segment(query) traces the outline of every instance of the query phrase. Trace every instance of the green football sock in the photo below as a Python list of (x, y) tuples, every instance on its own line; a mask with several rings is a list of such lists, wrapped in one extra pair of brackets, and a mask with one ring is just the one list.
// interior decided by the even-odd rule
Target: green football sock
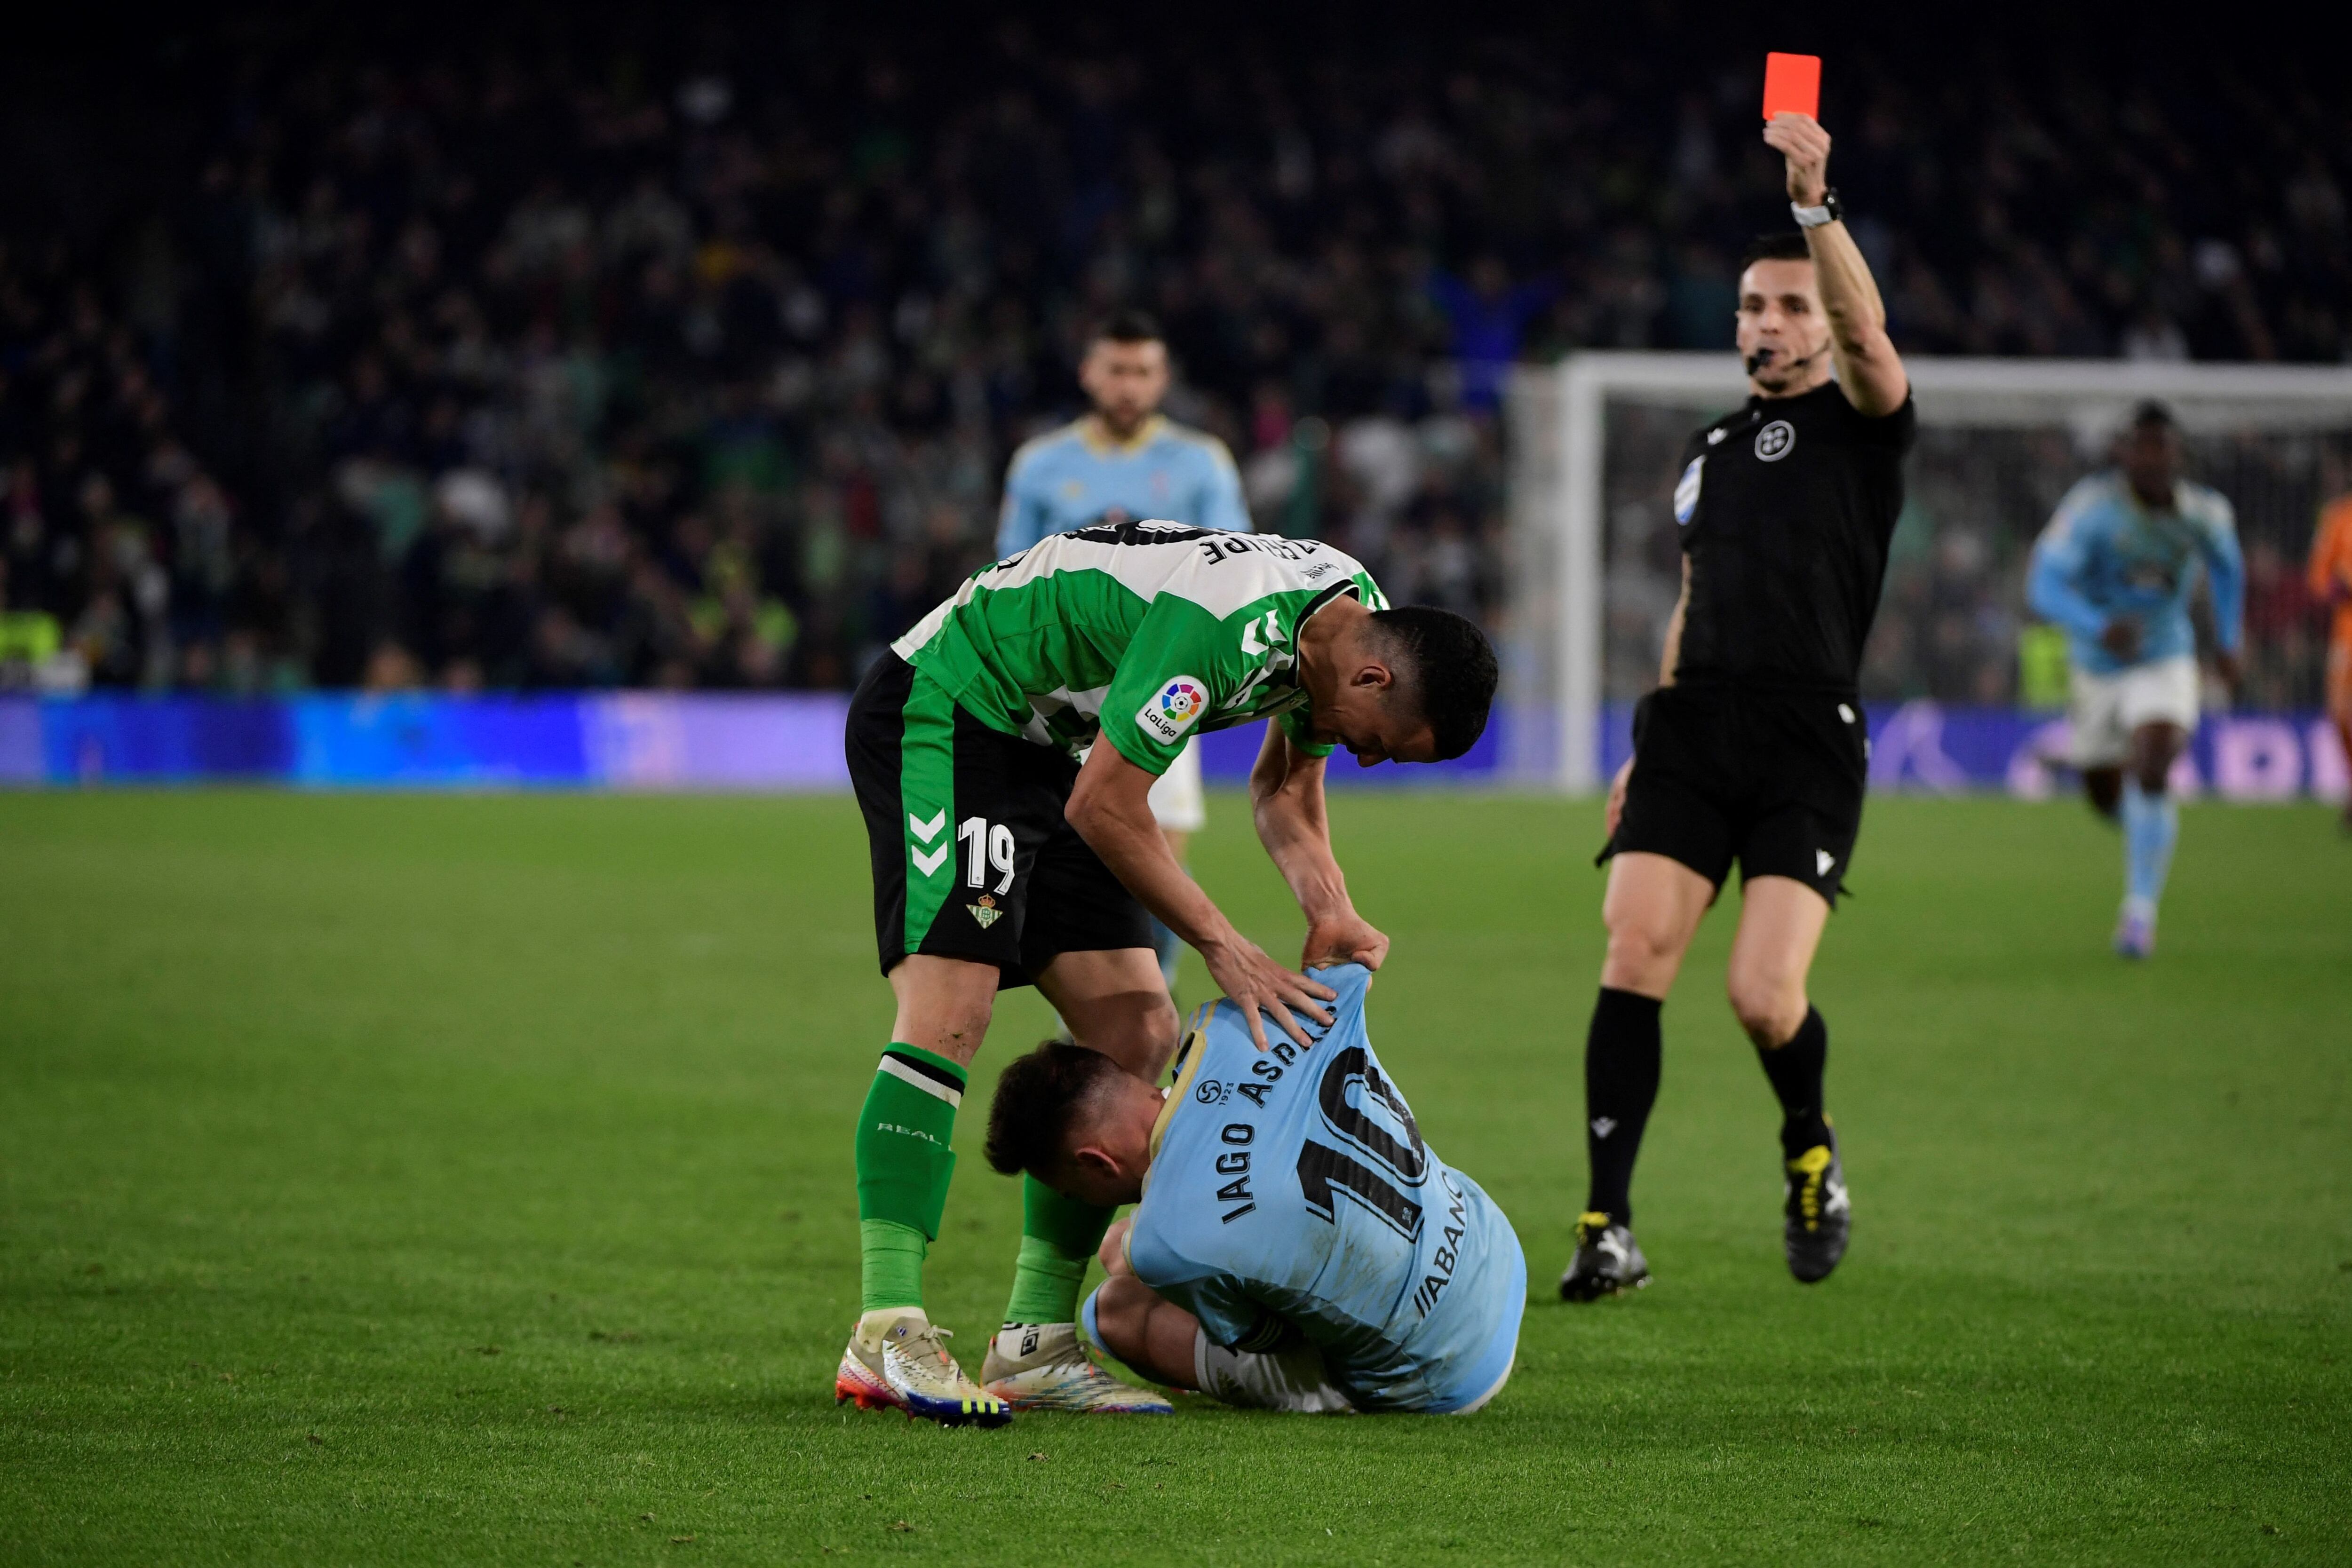
[(1032, 1176), (1024, 1177), (1024, 1222), (1014, 1281), (1003, 1321), (1009, 1323), (1058, 1323), (1075, 1321), (1083, 1278), (1115, 1214), (1117, 1207), (1093, 1205), (1058, 1194)]
[(896, 1041), (884, 1052), (860, 1115), (855, 1144), (861, 1240), (861, 1310), (922, 1305), (921, 1269), (929, 1240), (936, 1239), (955, 1159), (951, 1147), (952, 1128), (967, 1079), (964, 1070), (938, 1054)]

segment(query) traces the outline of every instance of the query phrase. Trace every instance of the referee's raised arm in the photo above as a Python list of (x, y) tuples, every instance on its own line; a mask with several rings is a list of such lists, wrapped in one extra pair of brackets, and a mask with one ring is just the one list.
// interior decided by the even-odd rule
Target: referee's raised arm
[(1865, 260), (1844, 223), (1825, 173), (1832, 139), (1811, 116), (1781, 112), (1766, 124), (1764, 141), (1785, 157), (1787, 190), (1815, 267), (1821, 302), (1829, 322), (1836, 377), (1851, 406), (1866, 416), (1882, 417), (1899, 410), (1908, 396), (1907, 377), (1887, 331), (1885, 305)]

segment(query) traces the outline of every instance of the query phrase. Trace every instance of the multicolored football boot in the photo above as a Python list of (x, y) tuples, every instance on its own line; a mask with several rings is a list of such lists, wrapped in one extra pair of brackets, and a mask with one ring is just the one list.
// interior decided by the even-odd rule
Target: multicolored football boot
[(1003, 1401), (968, 1380), (944, 1345), (951, 1332), (930, 1324), (920, 1309), (912, 1309), (872, 1326), (862, 1320), (853, 1332), (836, 1374), (836, 1403), (855, 1401), (861, 1409), (895, 1408), (949, 1426), (1000, 1427), (1011, 1422), (1012, 1412)]
[(1004, 1325), (991, 1342), (983, 1364), (982, 1386), (1016, 1410), (1046, 1410), (1103, 1415), (1172, 1415), (1172, 1404), (1156, 1394), (1123, 1383), (1096, 1364), (1087, 1354), (1075, 1323)]

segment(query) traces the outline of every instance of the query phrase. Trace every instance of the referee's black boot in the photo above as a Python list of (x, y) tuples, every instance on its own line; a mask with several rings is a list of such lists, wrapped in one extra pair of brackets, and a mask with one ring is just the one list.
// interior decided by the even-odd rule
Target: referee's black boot
[(1799, 1281), (1812, 1284), (1829, 1276), (1846, 1251), (1851, 1228), (1850, 1201), (1833, 1127), (1825, 1143), (1815, 1145), (1785, 1160), (1784, 1238), (1788, 1265)]
[(1580, 1218), (1577, 1247), (1570, 1264), (1559, 1281), (1559, 1293), (1564, 1301), (1584, 1302), (1645, 1286), (1650, 1277), (1645, 1259), (1627, 1225), (1614, 1223), (1608, 1213), (1587, 1212)]

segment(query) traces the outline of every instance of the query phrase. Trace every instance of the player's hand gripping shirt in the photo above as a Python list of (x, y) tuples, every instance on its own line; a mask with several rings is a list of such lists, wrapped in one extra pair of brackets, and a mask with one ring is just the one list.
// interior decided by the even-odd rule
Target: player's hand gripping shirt
[(1091, 420), (1081, 420), (1024, 444), (1009, 465), (996, 544), (1000, 558), (1028, 549), (1045, 538), (1097, 524), (1155, 518), (1220, 530), (1249, 532), (1251, 526), (1235, 466), (1224, 445), (1214, 437), (1155, 416), (1128, 443), (1115, 444), (1102, 439)]
[(966, 711), (992, 728), (1076, 754), (1105, 735), (1122, 756), (1155, 776), (1164, 772), (1192, 735), (1277, 715), (1292, 742), (1316, 756), (1332, 747), (1311, 738), (1296, 649), (1299, 629), (1318, 609), (1350, 595), (1375, 611), (1388, 606), (1377, 584), (1352, 558), (1317, 541), (1220, 532), (1150, 520), (1057, 534), (982, 570), (893, 646), (896, 653), (939, 682)]
[[(2105, 675), (2139, 664), (2195, 654), (2196, 643), (2189, 609), (2201, 564), (2210, 575), (2216, 642), (2223, 651), (2234, 652), (2240, 643), (2244, 577), (2231, 504), (2215, 490), (2184, 481), (2176, 484), (2174, 509), (2159, 514), (2145, 509), (2118, 472), (2085, 477), (2064, 497), (2035, 546), (2027, 584), (2032, 609), (2068, 632), (2071, 655), (2077, 668)], [(2141, 633), (2136, 655), (2122, 660), (2099, 640), (2108, 622), (2119, 615), (2137, 619)]]
[(1525, 1296), (1525, 1260), (1507, 1218), (1476, 1184), (1436, 1157), (1371, 1050), (1364, 1022), (1369, 971), (1350, 964), (1315, 973), (1339, 994), (1328, 1030), (1307, 1024), (1315, 1043), (1305, 1052), (1278, 1034), (1270, 1051), (1258, 1052), (1234, 1004), (1221, 1000), (1197, 1013), (1180, 1076), (1154, 1136), (1155, 1158), (1128, 1239), (1129, 1260), (1140, 1281), (1195, 1315), (1213, 1342), (1237, 1350), (1267, 1349), (1294, 1325), (1319, 1346), (1329, 1374), (1358, 1410), (1445, 1412), (1491, 1390), (1511, 1366)]

